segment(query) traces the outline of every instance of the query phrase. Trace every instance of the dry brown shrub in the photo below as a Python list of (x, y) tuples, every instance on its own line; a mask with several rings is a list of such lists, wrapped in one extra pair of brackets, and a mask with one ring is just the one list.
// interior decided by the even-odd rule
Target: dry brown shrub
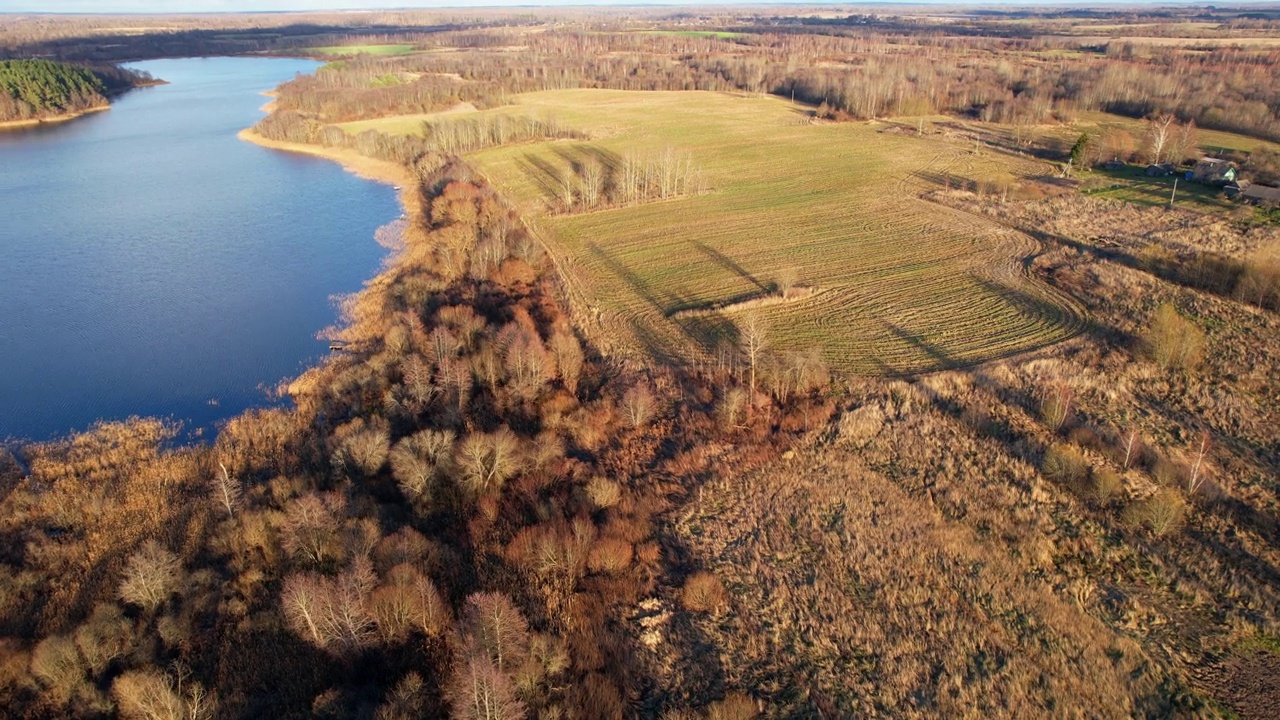
[(427, 698), (427, 689), (421, 675), (412, 671), (407, 674), (393, 687), (375, 713), (374, 720), (417, 720), (424, 715)]
[(600, 538), (593, 547), (588, 557), (588, 568), (594, 572), (617, 575), (625, 571), (630, 566), (633, 555), (633, 549), (632, 544), (622, 539), (612, 538)]
[(681, 591), (681, 600), (684, 607), (691, 612), (714, 612), (723, 606), (727, 601), (727, 594), (720, 580), (710, 572), (699, 572), (689, 577)]
[(1182, 317), (1172, 305), (1165, 303), (1158, 308), (1143, 339), (1148, 354), (1155, 363), (1163, 369), (1193, 370), (1202, 362), (1206, 341), (1204, 333), (1195, 323)]
[(1162, 488), (1146, 499), (1135, 501), (1125, 510), (1125, 518), (1128, 522), (1145, 527), (1155, 536), (1161, 536), (1176, 531), (1180, 526), (1185, 514), (1186, 502), (1178, 492), (1171, 488)]
[(739, 426), (744, 414), (748, 400), (748, 392), (744, 388), (733, 386), (724, 390), (716, 406), (716, 411), (723, 429), (730, 430)]
[(1110, 468), (1103, 467), (1095, 470), (1091, 478), (1090, 496), (1095, 502), (1104, 505), (1110, 502), (1123, 488), (1123, 481), (1120, 475)]
[(75, 644), (91, 674), (100, 675), (105, 672), (112, 661), (124, 655), (131, 650), (135, 640), (132, 623), (126, 618), (116, 603), (102, 603), (95, 607), (93, 615), (73, 633)]
[(1168, 457), (1160, 456), (1156, 460), (1152, 468), (1152, 475), (1156, 482), (1165, 487), (1179, 487), (1183, 485), (1188, 475), (1188, 467)]
[(590, 479), (586, 486), (586, 493), (597, 509), (605, 509), (616, 506), (621, 500), (622, 489), (618, 483), (601, 476), (595, 476)]
[(758, 712), (756, 702), (748, 695), (741, 693), (731, 693), (721, 700), (708, 705), (706, 712), (706, 720), (751, 720), (757, 716)]
[(1074, 447), (1066, 444), (1056, 444), (1049, 448), (1044, 457), (1041, 468), (1046, 477), (1071, 489), (1081, 489), (1089, 474), (1089, 464), (1085, 457)]

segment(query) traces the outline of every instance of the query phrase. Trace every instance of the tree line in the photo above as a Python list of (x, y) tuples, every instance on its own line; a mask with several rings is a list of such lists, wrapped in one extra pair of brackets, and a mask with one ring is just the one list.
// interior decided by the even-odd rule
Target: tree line
[(108, 104), (108, 98), (112, 95), (138, 85), (154, 82), (149, 74), (112, 66), (89, 67), (45, 60), (0, 60), (0, 122), (39, 119), (80, 112)]

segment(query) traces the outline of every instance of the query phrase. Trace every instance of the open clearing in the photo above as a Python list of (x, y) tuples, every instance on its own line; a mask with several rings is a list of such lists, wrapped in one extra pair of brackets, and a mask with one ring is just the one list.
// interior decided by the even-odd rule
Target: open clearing
[[(818, 288), (813, 297), (759, 308), (776, 349), (820, 349), (835, 369), (869, 374), (913, 372), (980, 361), (1052, 343), (1075, 333), (1083, 322), (1074, 302), (1028, 275), (1023, 260), (1038, 250), (1031, 239), (981, 219), (915, 197), (947, 176), (999, 181), (1045, 172), (1044, 164), (928, 139), (880, 132), (868, 123), (809, 123), (806, 109), (779, 98), (704, 92), (639, 92), (600, 90), (565, 90), (521, 95), (517, 105), (484, 112), (527, 113), (550, 118), (591, 135), (590, 141), (555, 141), (497, 147), (468, 156), (489, 181), (514, 200), (554, 254), (578, 312), (596, 342), (611, 351), (664, 360), (704, 357), (722, 343), (734, 341), (740, 312), (677, 313), (761, 296), (778, 277), (792, 268), (800, 284)], [(622, 154), (654, 155), (669, 149), (689, 154), (704, 174), (709, 193), (678, 199), (568, 216), (550, 213), (546, 194), (547, 174), (567, 172), (571, 164), (592, 156), (614, 163)], [(392, 118), (360, 126), (401, 132), (421, 129)]]
[(325, 55), (349, 55), (364, 54), (386, 56), (406, 55), (415, 52), (416, 46), (408, 44), (370, 44), (366, 45), (330, 46), (309, 48), (309, 52)]

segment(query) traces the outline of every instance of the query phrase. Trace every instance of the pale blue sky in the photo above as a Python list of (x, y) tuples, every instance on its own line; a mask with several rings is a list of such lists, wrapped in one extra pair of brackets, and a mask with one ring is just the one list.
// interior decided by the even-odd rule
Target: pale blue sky
[[(779, 4), (790, 2), (810, 5), (834, 3), (838, 0), (719, 0), (696, 0), (686, 3), (670, 0), (0, 0), (0, 12), (107, 13), (165, 13), (363, 9), (511, 6), (564, 5), (712, 5), (764, 3)], [(909, 4), (1052, 5), (1077, 4), (1089, 6), (1118, 4), (1207, 4), (1208, 1), (1178, 0), (1090, 0), (1084, 3), (1070, 3), (1059, 0), (993, 0), (956, 0), (905, 0)], [(1233, 4), (1243, 4), (1268, 0), (1233, 0)], [(855, 4), (847, 1), (838, 4)]]

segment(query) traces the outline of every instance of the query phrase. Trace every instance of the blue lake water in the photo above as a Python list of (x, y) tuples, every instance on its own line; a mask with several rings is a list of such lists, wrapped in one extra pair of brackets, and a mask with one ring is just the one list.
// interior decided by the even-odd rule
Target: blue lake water
[(333, 295), (355, 291), (376, 272), (385, 251), (372, 240), (375, 229), (401, 214), (394, 189), (355, 177), (329, 161), (265, 149), (237, 140), (236, 133), (261, 118), (262, 92), (318, 65), (308, 60), (253, 58), (154, 60), (132, 64), (171, 84), (133, 91), (115, 101), (111, 110), (59, 125), (0, 133), (0, 438), (45, 440), (87, 427), (97, 420), (149, 414), (183, 421), (187, 429), (212, 429), (217, 421), (270, 402), (263, 390), (298, 374), (328, 350), (315, 334), (336, 320)]

